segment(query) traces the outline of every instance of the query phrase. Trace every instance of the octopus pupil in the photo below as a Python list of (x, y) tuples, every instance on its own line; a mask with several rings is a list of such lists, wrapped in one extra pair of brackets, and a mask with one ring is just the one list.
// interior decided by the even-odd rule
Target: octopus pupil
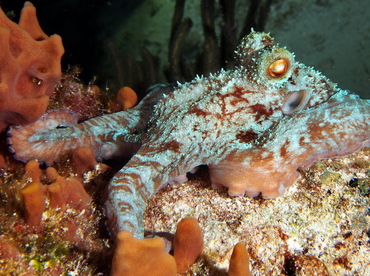
[(273, 77), (279, 77), (286, 73), (288, 68), (288, 65), (286, 60), (284, 59), (279, 59), (275, 61), (270, 65), (268, 70), (270, 75)]

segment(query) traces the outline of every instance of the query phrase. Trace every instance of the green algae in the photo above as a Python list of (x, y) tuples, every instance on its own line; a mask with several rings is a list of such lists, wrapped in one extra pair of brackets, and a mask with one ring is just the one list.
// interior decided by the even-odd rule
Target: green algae
[(323, 174), (320, 181), (323, 184), (329, 184), (331, 182), (336, 182), (340, 181), (341, 177), (342, 176), (338, 173), (333, 172), (325, 170)]

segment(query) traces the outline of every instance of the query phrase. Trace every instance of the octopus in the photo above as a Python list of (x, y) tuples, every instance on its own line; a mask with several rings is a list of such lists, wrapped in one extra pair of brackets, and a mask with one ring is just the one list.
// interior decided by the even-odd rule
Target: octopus
[(285, 48), (281, 47), (267, 34), (253, 31), (241, 41), (236, 51), (236, 63), (235, 68), (218, 72), (207, 77), (197, 77), (189, 83), (173, 85), (160, 84), (149, 88), (147, 95), (135, 108), (98, 117), (79, 123), (77, 115), (65, 110), (49, 111), (36, 122), (27, 126), (13, 126), (9, 131), (8, 142), (17, 159), (24, 161), (36, 159), (49, 165), (58, 160), (61, 156), (82, 146), (89, 145), (94, 151), (97, 159), (115, 158), (125, 153), (133, 154), (126, 165), (112, 178), (108, 187), (108, 195), (104, 208), (109, 219), (107, 224), (113, 236), (122, 230), (130, 231), (136, 238), (143, 238), (144, 232), (143, 215), (148, 198), (168, 183), (187, 181), (187, 172), (194, 172), (199, 165), (208, 165), (211, 184), (213, 188), (227, 187), (229, 195), (271, 198), (281, 195), (301, 177), (300, 171), (321, 159), (343, 156), (370, 145), (370, 101), (360, 99), (357, 95), (341, 89), (319, 72), (295, 60), (294, 55)]

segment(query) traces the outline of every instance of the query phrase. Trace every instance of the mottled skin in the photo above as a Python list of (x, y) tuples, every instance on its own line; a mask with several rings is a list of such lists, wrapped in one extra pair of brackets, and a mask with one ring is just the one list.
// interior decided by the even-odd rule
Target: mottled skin
[[(143, 221), (143, 213), (147, 199), (171, 178), (182, 175), (201, 164), (217, 164), (236, 151), (254, 148), (269, 129), (284, 116), (283, 109), (285, 102), (291, 93), (304, 90), (311, 96), (307, 101), (303, 96), (302, 101), (306, 101), (305, 105), (297, 108), (301, 110), (325, 101), (337, 91), (332, 83), (318, 73), (307, 67), (294, 61), (292, 55), (288, 55), (290, 66), (285, 75), (275, 78), (266, 76), (266, 69), (273, 61), (286, 56), (286, 51), (282, 56), (269, 35), (253, 33), (242, 42), (238, 52), (239, 66), (234, 70), (221, 72), (206, 78), (200, 78), (180, 86), (156, 105), (144, 138), (142, 146), (129, 162), (112, 180), (109, 189), (109, 198), (106, 204), (107, 214), (115, 214), (117, 218), (112, 218), (110, 228), (114, 231), (126, 229), (142, 237)], [(257, 192), (253, 196), (263, 191), (263, 187), (256, 187)], [(272, 56), (274, 57), (264, 66), (260, 65)], [(253, 68), (254, 63), (263, 68)], [(216, 178), (212, 181), (219, 183)]]
[[(63, 156), (70, 153), (78, 148), (85, 146), (89, 146), (94, 150), (96, 158), (100, 160), (104, 158), (116, 158), (124, 156), (138, 149), (134, 142), (140, 138), (133, 136), (131, 140), (128, 136), (143, 132), (146, 128), (149, 118), (153, 111), (153, 106), (163, 95), (172, 91), (172, 86), (168, 85), (158, 85), (150, 89), (151, 93), (144, 98), (137, 106), (129, 110), (105, 115), (77, 124), (80, 116), (67, 110), (50, 110), (46, 113), (36, 122), (25, 127), (15, 126), (10, 128), (8, 142), (11, 145), (10, 150), (15, 152), (15, 157), (20, 160), (26, 162), (30, 160), (36, 159), (49, 165), (60, 160)], [(123, 137), (130, 142), (121, 141), (120, 137)]]
[(326, 102), (318, 106), (305, 110), (299, 111), (292, 116), (285, 116), (256, 148), (248, 149), (235, 149), (221, 161), (217, 163), (209, 164), (211, 182), (214, 188), (222, 186), (229, 187), (229, 194), (256, 196), (261, 192), (265, 198), (274, 197), (282, 194), (286, 188), (290, 186), (302, 176), (298, 171), (306, 168), (320, 159), (344, 156), (356, 151), (365, 146), (370, 146), (370, 100), (362, 100), (356, 95), (350, 94), (346, 91), (341, 91)]
[[(249, 36), (243, 39), (236, 53), (237, 65), (234, 70), (223, 71), (205, 78), (197, 78), (189, 83), (181, 84), (172, 92), (166, 87), (161, 94), (162, 88), (158, 86), (137, 108), (96, 118), (62, 131), (52, 131), (46, 134), (35, 134), (29, 137), (25, 134), (20, 139), (15, 128), (11, 132), (11, 141), (19, 159), (35, 158), (35, 151), (17, 150), (24, 143), (29, 147), (49, 139), (56, 143), (64, 138), (63, 151), (72, 150), (78, 138), (84, 138), (81, 144), (92, 144), (100, 158), (110, 157), (123, 148), (114, 146), (124, 143), (139, 142), (141, 147), (130, 160), (112, 179), (108, 188), (108, 199), (105, 204), (110, 231), (114, 234), (121, 230), (128, 230), (138, 237), (143, 237), (143, 215), (146, 203), (149, 197), (168, 182), (186, 180), (185, 174), (201, 164), (209, 165), (212, 185), (215, 189), (221, 185), (228, 186), (230, 195), (244, 195), (255, 196), (261, 193), (265, 198), (278, 196), (284, 192), (285, 187), (292, 185), (299, 177), (297, 169), (306, 167), (318, 159), (347, 153), (346, 146), (350, 151), (356, 150), (369, 140), (369, 103), (339, 89), (331, 82), (315, 70), (295, 61), (293, 55), (283, 48), (279, 48), (268, 34), (252, 32)], [(347, 125), (351, 131), (360, 129), (353, 145), (344, 138)], [(108, 142), (114, 145), (110, 151), (99, 150)], [(343, 106), (353, 105), (351, 112), (342, 112)], [(364, 127), (353, 122), (359, 119), (365, 121)], [(154, 108), (148, 103), (149, 99), (158, 101)], [(331, 117), (335, 118), (335, 125), (330, 121)], [(73, 138), (75, 130), (80, 134)], [(317, 125), (324, 126), (318, 129)]]

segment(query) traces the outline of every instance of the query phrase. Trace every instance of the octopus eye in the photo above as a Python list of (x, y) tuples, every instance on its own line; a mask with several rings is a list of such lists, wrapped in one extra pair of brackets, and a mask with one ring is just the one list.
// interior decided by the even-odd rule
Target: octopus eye
[(31, 82), (37, 85), (37, 86), (41, 86), (43, 82), (42, 80), (34, 76), (32, 77), (31, 78)]
[(258, 82), (270, 87), (280, 87), (286, 83), (291, 76), (294, 66), (294, 55), (284, 48), (276, 48), (268, 49), (259, 54), (260, 56), (256, 59), (255, 63), (257, 68), (256, 69), (257, 74), (254, 77)]
[(268, 68), (268, 73), (269, 73), (271, 77), (275, 77), (277, 78), (281, 77), (288, 71), (289, 65), (287, 60), (282, 58), (283, 59), (279, 59), (271, 63), (271, 64)]

